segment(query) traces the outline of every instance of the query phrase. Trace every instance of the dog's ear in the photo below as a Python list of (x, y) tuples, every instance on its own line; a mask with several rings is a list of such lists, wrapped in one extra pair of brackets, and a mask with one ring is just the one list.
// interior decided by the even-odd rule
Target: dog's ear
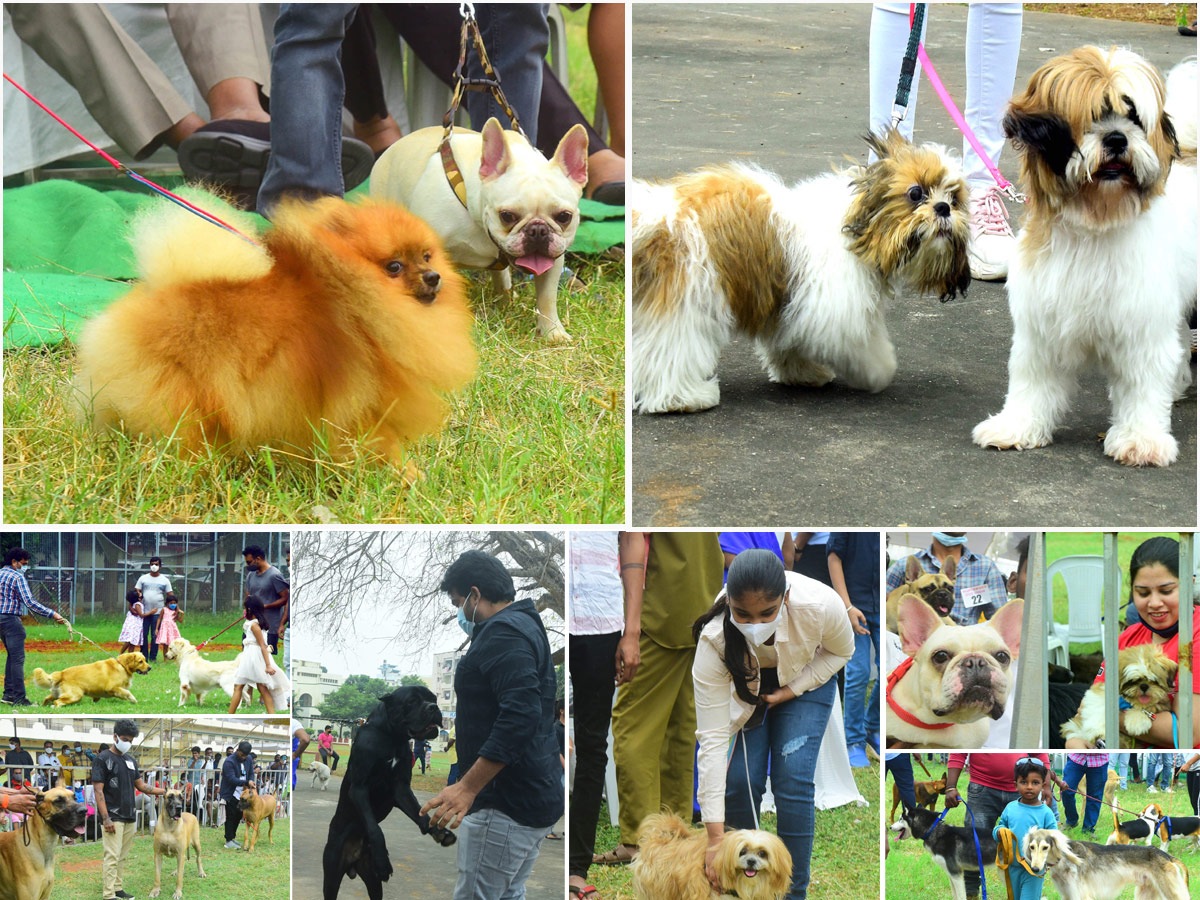
[(931, 634), (944, 625), (936, 613), (920, 598), (912, 594), (905, 594), (900, 598), (897, 613), (897, 623), (903, 651), (906, 655), (915, 656)]
[(925, 573), (919, 560), (914, 556), (910, 555), (906, 560), (905, 569), (905, 579), (906, 583), (911, 583)]
[(54, 787), (57, 789), (64, 789), (68, 787), (62, 775), (59, 774), (55, 782)]
[(588, 139), (587, 134), (582, 125), (577, 123), (563, 137), (557, 147), (553, 160), (569, 179), (582, 186), (586, 185), (587, 179), (587, 161)]
[(479, 174), (482, 181), (486, 182), (503, 175), (508, 169), (512, 159), (505, 140), (502, 128), (496, 118), (492, 116), (484, 125), (481, 133), (482, 137), (482, 144)]
[[(947, 556), (942, 567), (941, 574), (952, 581), (956, 579), (956, 562), (953, 556)], [(968, 272), (967, 279), (969, 283), (970, 278), (968, 265)], [(960, 286), (960, 288), (965, 290), (965, 286)]]
[(1070, 849), (1070, 841), (1066, 835), (1059, 831), (1055, 831), (1053, 844), (1060, 857), (1063, 858), (1076, 865), (1081, 865), (1084, 861)]
[(1068, 162), (1077, 149), (1069, 124), (1061, 117), (1051, 113), (1025, 111), (1014, 102), (1002, 121), (1006, 136), (1011, 139), (1018, 151), (1036, 153), (1056, 176), (1064, 177)]
[(1019, 654), (1021, 637), (1023, 610), (1023, 599), (1014, 599), (1001, 608), (987, 623), (997, 632), (1014, 655)]
[(1176, 674), (1178, 667), (1178, 663), (1172, 660), (1164, 654), (1160, 654), (1153, 664), (1157, 679), (1163, 683), (1169, 685)]

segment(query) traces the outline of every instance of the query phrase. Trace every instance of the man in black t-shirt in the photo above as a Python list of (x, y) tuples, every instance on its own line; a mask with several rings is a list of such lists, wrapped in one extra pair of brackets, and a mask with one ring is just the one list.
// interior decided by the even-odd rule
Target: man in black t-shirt
[[(18, 788), (30, 778), (34, 762), (30, 753), (22, 748), (19, 738), (14, 736), (9, 743), (9, 750), (4, 759), (10, 787)], [(19, 766), (24, 768), (11, 768)]]
[(123, 870), (135, 833), (135, 788), (147, 794), (162, 795), (166, 790), (145, 783), (141, 778), (136, 762), (128, 752), (139, 733), (138, 725), (129, 719), (121, 719), (114, 726), (114, 745), (98, 754), (93, 760), (91, 779), (94, 789), (97, 814), (103, 828), (102, 898), (129, 900), (133, 896), (123, 890)]

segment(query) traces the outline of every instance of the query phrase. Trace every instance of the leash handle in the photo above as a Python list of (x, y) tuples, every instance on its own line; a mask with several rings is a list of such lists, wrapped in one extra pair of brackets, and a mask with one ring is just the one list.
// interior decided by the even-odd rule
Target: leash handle
[(901, 70), (893, 107), (893, 127), (897, 126), (907, 113), (912, 82), (915, 74), (920, 38), (923, 28), (926, 9), (926, 3), (910, 3), (910, 34), (905, 53), (902, 59)]

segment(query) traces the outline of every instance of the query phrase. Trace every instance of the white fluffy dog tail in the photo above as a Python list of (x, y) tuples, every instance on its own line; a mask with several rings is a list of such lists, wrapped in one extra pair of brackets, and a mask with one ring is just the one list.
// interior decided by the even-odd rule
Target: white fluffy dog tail
[[(239, 281), (249, 281), (263, 276), (271, 269), (272, 261), (264, 247), (250, 243), (171, 201), (161, 200), (137, 215), (132, 226), (131, 241), (142, 281), (156, 289), (217, 277)], [(252, 216), (238, 209), (216, 194), (189, 187), (176, 193), (192, 204), (224, 221), (251, 238), (258, 240), (258, 229)]]
[(1167, 77), (1167, 97), (1164, 109), (1170, 116), (1174, 126), (1182, 158), (1195, 161), (1197, 153), (1197, 105), (1198, 101), (1197, 80), (1197, 60), (1193, 58), (1181, 63), (1172, 68)]

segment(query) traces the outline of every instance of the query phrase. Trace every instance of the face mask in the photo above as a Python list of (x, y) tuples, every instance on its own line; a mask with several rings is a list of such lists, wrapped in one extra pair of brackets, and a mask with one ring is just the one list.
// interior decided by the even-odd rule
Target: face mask
[(933, 532), (932, 537), (944, 546), (949, 547), (966, 545), (967, 541), (967, 535), (964, 535), (955, 537), (942, 532)]
[(730, 615), (730, 620), (734, 627), (745, 636), (746, 640), (754, 647), (761, 646), (774, 635), (778, 627), (782, 605), (781, 601), (780, 609), (777, 613), (775, 619), (769, 622), (759, 623), (740, 623)]
[(10, 750), (14, 750), (16, 749), (16, 745), (15, 744), (10, 742), (8, 746)]
[(465, 606), (468, 598), (464, 598), (463, 603), (458, 607), (457, 616), (458, 623), (460, 627), (469, 637), (473, 635), (473, 631), (476, 624), (474, 621), (474, 610), (470, 619), (468, 619), (465, 613)]
[(77, 745), (74, 749), (74, 753), (78, 753), (82, 752), (82, 747)]
[(151, 574), (156, 574), (159, 570), (160, 567), (156, 564), (153, 564), (149, 566)]
[(178, 607), (176, 603), (170, 603), (167, 605), (169, 609), (174, 610)]
[(129, 751), (132, 745), (131, 741), (125, 741), (115, 738), (115, 747), (118, 752), (123, 754)]

